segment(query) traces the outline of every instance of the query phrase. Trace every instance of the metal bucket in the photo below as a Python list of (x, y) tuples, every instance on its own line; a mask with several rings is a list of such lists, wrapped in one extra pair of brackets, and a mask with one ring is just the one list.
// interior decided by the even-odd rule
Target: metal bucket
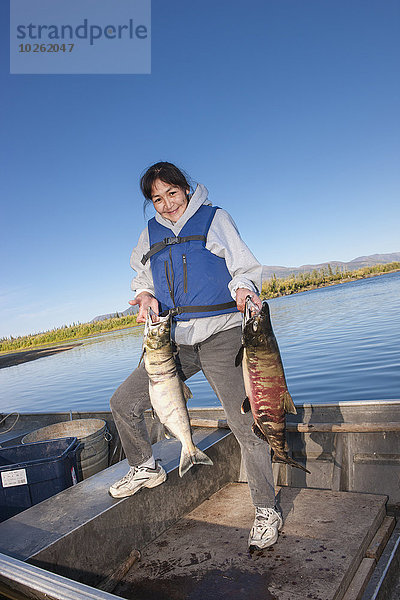
[(24, 436), (21, 440), (23, 444), (28, 443), (68, 437), (77, 437), (81, 444), (81, 451), (78, 455), (78, 467), (83, 480), (98, 472), (108, 467), (109, 442), (111, 438), (106, 426), (106, 422), (101, 419), (78, 419), (59, 423), (44, 427), (34, 431)]

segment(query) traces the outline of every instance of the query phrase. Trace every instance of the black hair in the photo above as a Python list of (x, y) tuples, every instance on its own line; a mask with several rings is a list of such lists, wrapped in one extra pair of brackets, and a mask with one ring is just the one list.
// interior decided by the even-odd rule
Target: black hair
[(181, 170), (173, 164), (168, 162), (158, 162), (147, 169), (145, 173), (141, 176), (140, 185), (141, 190), (145, 198), (144, 210), (151, 200), (152, 198), (152, 190), (154, 182), (159, 179), (165, 183), (179, 187), (186, 192), (191, 189), (191, 187), (188, 181), (188, 176)]

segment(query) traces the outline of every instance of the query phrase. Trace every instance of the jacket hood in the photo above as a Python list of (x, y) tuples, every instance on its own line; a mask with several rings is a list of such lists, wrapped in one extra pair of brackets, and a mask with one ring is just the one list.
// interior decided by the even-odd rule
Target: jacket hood
[(186, 210), (176, 223), (173, 223), (163, 217), (157, 212), (155, 216), (157, 222), (173, 231), (173, 233), (177, 236), (185, 224), (195, 213), (202, 204), (211, 205), (213, 204), (208, 200), (208, 189), (202, 184), (198, 184), (193, 194), (190, 199)]

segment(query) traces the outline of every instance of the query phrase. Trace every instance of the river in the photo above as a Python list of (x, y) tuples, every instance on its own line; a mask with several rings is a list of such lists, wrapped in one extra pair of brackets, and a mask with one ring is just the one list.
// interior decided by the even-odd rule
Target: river
[[(296, 403), (400, 399), (400, 272), (398, 272), (269, 300), (274, 330), (280, 347), (289, 389)], [(71, 350), (0, 370), (0, 412), (40, 412), (78, 410), (108, 410), (110, 397), (115, 389), (136, 366), (141, 353), (142, 327), (104, 334), (84, 340), (83, 344)], [(220, 403), (201, 373), (187, 381), (194, 395), (188, 406), (216, 406)]]

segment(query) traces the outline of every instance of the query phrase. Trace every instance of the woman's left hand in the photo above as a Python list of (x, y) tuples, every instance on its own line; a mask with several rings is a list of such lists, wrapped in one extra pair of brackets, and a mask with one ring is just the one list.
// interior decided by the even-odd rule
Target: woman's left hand
[(245, 307), (245, 303), (247, 296), (251, 296), (250, 297), (252, 301), (258, 308), (262, 309), (262, 302), (258, 295), (254, 292), (248, 289), (244, 288), (238, 288), (236, 291), (236, 301), (237, 307), (240, 312), (244, 312)]

